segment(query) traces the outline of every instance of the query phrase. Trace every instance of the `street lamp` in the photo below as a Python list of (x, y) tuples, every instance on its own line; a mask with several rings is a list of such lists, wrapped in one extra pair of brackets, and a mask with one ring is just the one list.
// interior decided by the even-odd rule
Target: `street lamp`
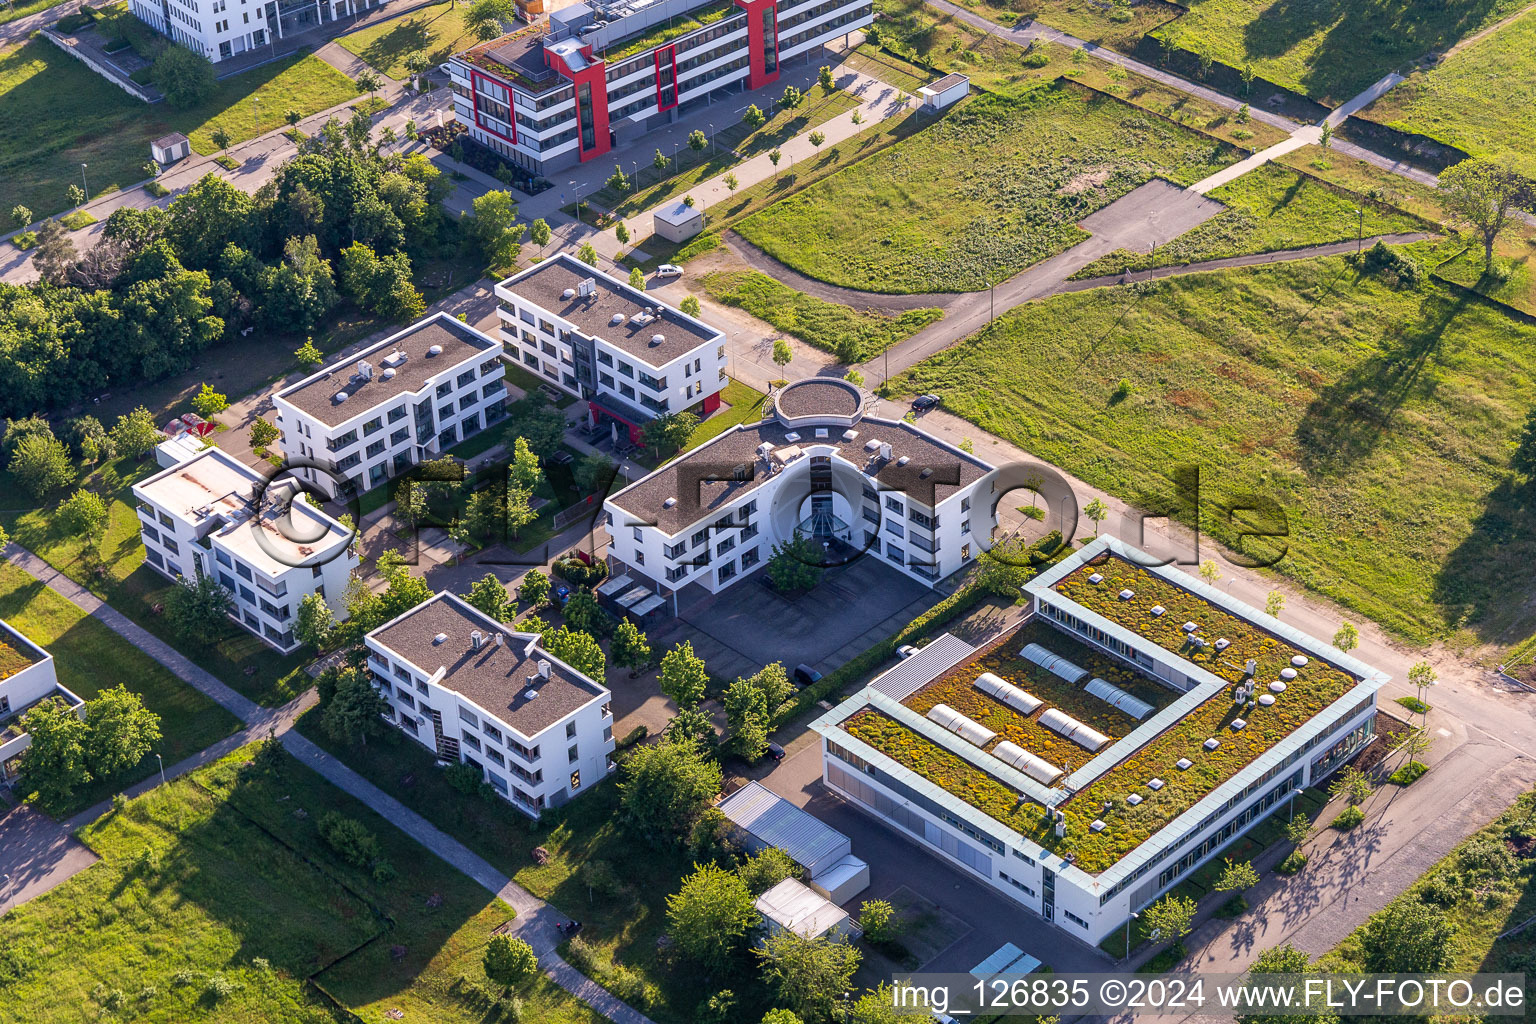
[(707, 122), (707, 126), (709, 129), (711, 156), (712, 159), (716, 153), (714, 139), (714, 131), (712, 123)]
[(160, 753), (156, 752), (156, 756), (162, 783), (162, 785), (166, 785), (166, 779), (163, 766), (163, 760)]
[(1139, 914), (1135, 912), (1131, 912), (1126, 921), (1125, 942), (1125, 958), (1128, 959), (1131, 953), (1130, 933), (1132, 921), (1139, 919)]
[(83, 162), (81, 163), (82, 177), (82, 186), (85, 192), (87, 200), (89, 198), (89, 192), (86, 174), (87, 164)]
[(1302, 793), (1302, 789), (1296, 789), (1291, 792), (1290, 797), (1288, 814), (1288, 818), (1294, 818), (1294, 802), (1296, 797)]

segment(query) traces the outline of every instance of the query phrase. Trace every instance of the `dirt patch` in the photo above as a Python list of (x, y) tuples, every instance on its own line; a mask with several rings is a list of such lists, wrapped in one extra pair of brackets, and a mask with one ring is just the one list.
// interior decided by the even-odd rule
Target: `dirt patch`
[(1113, 168), (1108, 165), (1099, 165), (1076, 174), (1058, 190), (1058, 195), (1076, 195), (1092, 189), (1100, 188), (1106, 183), (1113, 173)]
[(1393, 716), (1378, 712), (1375, 723), (1376, 737), (1353, 761), (1353, 766), (1368, 775), (1374, 774), (1409, 730), (1409, 724)]
[(1168, 393), (1167, 397), (1171, 404), (1184, 411), (1199, 416), (1216, 411), (1217, 403), (1208, 393), (1200, 389), (1180, 389)]

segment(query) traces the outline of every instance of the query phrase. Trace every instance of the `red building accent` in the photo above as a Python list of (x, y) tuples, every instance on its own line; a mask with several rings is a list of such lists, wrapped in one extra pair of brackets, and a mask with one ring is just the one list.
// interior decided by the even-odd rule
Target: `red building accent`
[[(470, 73), (472, 81), (471, 88), (472, 93), (471, 101), (477, 126), (488, 133), (509, 143), (516, 143), (515, 103), (510, 86), (500, 80), (482, 74), (472, 69)], [(508, 108), (513, 114), (508, 123), (512, 133), (510, 137), (488, 126), (481, 117), (479, 106), (480, 85), (480, 81), (488, 81), (508, 91)]]
[(572, 81), (574, 85), (579, 158), (582, 163), (609, 153), (611, 146), (607, 92), (604, 61), (592, 59), (592, 47), (586, 46), (581, 49), (581, 54), (589, 62), (579, 70), (574, 70), (557, 54), (546, 49), (548, 62), (558, 73)]
[[(777, 81), (779, 77), (778, 44), (776, 0), (735, 0), (736, 5), (748, 13), (747, 38), (749, 49), (749, 72), (746, 88), (753, 90)], [(765, 12), (767, 12), (767, 22), (774, 26), (771, 33), (765, 31)], [(772, 37), (770, 45), (769, 38), (770, 33)]]
[(658, 48), (655, 52), (656, 76), (656, 85), (658, 112), (663, 112), (675, 108), (678, 104), (678, 89), (675, 54), (676, 50), (675, 45)]
[(704, 416), (711, 415), (719, 409), (722, 403), (720, 391), (716, 392), (705, 397), (702, 404), (702, 411)]

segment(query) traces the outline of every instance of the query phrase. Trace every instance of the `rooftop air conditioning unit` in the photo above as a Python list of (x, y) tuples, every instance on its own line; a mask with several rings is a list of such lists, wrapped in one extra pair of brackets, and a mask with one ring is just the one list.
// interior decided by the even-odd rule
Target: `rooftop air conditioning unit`
[(483, 644), (484, 636), (479, 630), (473, 630), (470, 635), (471, 645), (473, 650), (479, 650)]
[(546, 659), (540, 659), (537, 664), (539, 675), (545, 679), (549, 679), (552, 668), (551, 662)]
[(368, 380), (372, 378), (373, 374), (373, 366), (365, 360), (360, 360), (357, 364), (356, 368), (358, 377), (364, 380)]
[(576, 293), (579, 297), (585, 298), (595, 296), (596, 290), (596, 283), (595, 278), (589, 277), (578, 282)]
[(880, 457), (885, 460), (889, 460), (892, 455), (892, 446), (888, 443), (883, 443), (879, 445)]
[(382, 360), (383, 364), (387, 367), (393, 367), (398, 366), (407, 361), (408, 357), (407, 353), (401, 350), (395, 350)]

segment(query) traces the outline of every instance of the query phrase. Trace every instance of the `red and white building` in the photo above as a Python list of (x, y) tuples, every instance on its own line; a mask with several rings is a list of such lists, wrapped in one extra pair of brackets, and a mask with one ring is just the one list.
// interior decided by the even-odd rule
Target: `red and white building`
[(777, 83), (781, 65), (872, 23), (872, 0), (587, 0), (551, 13), (547, 30), (532, 27), (475, 47), (451, 58), (455, 111), (472, 138), (533, 173), (542, 174), (605, 156), (612, 148), (635, 140), (653, 127), (728, 95)]

